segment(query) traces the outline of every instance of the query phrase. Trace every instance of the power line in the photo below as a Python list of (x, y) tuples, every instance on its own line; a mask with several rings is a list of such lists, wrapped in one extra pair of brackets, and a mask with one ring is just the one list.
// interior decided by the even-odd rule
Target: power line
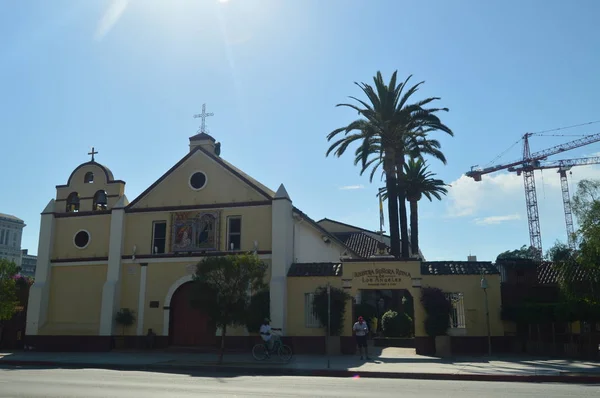
[[(600, 119), (596, 121), (594, 121), (583, 123), (546, 130), (530, 133), (533, 135), (542, 135), (546, 137), (581, 137), (589, 135), (587, 134), (544, 134), (547, 133), (565, 130), (578, 127), (586, 126), (598, 123), (600, 123)], [(507, 149), (498, 155), (483, 167), (488, 167), (497, 161), (522, 141), (522, 138), (519, 139)]]
[(498, 155), (488, 163), (484, 166), (486, 167), (489, 166), (494, 163), (503, 156), (511, 150), (518, 144), (521, 142), (521, 139), (519, 139), (507, 149)]
[(550, 132), (553, 132), (573, 128), (585, 126), (593, 124), (600, 123), (600, 120), (596, 121), (593, 121), (579, 124), (570, 126), (561, 127), (553, 129), (541, 131), (536, 132), (532, 133), (538, 135)]

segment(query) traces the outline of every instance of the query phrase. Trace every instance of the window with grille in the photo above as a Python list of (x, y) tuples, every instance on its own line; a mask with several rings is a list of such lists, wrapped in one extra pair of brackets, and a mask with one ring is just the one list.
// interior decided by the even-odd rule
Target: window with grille
[(314, 293), (305, 293), (305, 326), (308, 328), (320, 328), (321, 324), (319, 320), (313, 310)]
[(451, 305), (450, 320), (450, 328), (458, 328), (462, 329), (466, 328), (465, 314), (464, 303), (464, 297), (463, 293), (446, 293), (446, 298), (450, 301)]

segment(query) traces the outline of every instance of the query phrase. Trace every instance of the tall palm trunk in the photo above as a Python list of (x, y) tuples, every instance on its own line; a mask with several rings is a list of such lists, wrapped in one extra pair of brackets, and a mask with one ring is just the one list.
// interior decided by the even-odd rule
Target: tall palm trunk
[(419, 256), (418, 228), (418, 201), (413, 198), (409, 198), (410, 202), (410, 217), (411, 239), (411, 250), (413, 256)]
[(404, 154), (397, 154), (395, 160), (396, 176), (398, 183), (398, 192), (397, 194), (399, 206), (399, 217), (400, 225), (399, 225), (401, 240), (401, 257), (406, 258), (410, 257), (409, 250), (409, 243), (408, 224), (406, 202), (406, 188), (404, 182)]
[(390, 230), (390, 244), (391, 254), (395, 257), (400, 257), (400, 233), (398, 219), (398, 188), (396, 176), (392, 161), (384, 159), (384, 169), (386, 176), (386, 185), (388, 197), (388, 211)]

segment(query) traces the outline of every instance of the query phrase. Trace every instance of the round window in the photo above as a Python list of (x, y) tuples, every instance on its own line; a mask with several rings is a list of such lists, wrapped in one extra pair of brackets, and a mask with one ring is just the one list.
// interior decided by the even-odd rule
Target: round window
[(205, 174), (202, 172), (196, 172), (191, 175), (190, 180), (190, 185), (194, 190), (198, 190), (203, 188), (206, 184), (207, 179)]
[(82, 230), (78, 232), (77, 232), (74, 237), (74, 243), (76, 247), (82, 249), (86, 247), (89, 243), (90, 239), (90, 234), (86, 231)]

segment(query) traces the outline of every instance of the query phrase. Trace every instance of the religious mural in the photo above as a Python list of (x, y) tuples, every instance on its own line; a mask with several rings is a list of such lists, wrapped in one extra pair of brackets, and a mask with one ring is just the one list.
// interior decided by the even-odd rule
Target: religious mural
[(195, 211), (193, 212), (179, 212), (173, 213), (172, 227), (172, 252), (190, 252), (212, 250), (219, 250), (219, 229), (220, 211), (199, 212)]

